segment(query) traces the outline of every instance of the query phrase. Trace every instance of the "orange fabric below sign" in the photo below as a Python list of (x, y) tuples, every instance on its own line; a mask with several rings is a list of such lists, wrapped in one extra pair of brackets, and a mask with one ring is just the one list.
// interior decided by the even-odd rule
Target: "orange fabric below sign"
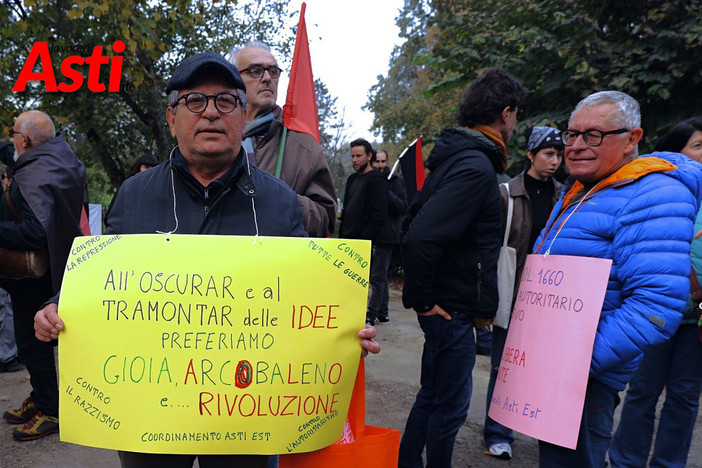
[(285, 455), (280, 456), (279, 468), (316, 468), (323, 467), (346, 468), (397, 468), (400, 437), (400, 431), (386, 428), (365, 425), (365, 371), (363, 359), (361, 360), (355, 383), (350, 405), (348, 418), (356, 441), (349, 443), (338, 443), (314, 452)]

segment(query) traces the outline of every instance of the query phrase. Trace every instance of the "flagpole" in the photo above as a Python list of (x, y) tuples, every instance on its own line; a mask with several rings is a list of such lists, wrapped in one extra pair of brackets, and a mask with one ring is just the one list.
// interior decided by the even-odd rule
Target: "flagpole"
[(408, 149), (418, 141), (418, 137), (413, 142), (408, 145), (398, 157), (392, 168), (391, 172), (388, 177), (388, 180), (392, 177), (401, 158), (407, 153)]
[(276, 160), (275, 177), (280, 179), (282, 169), (282, 165), (284, 157), (284, 152), (287, 136), (287, 131), (288, 131), (287, 127), (283, 126), (282, 129), (282, 134), (280, 139), (279, 144), (278, 154)]
[(389, 180), (391, 179), (400, 161), (398, 156), (398, 158), (395, 163), (394, 163), (391, 171), (387, 178)]

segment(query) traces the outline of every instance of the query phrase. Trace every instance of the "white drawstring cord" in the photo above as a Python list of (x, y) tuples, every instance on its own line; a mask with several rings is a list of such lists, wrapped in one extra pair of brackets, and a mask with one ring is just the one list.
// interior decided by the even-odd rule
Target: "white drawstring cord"
[[(177, 231), (179, 224), (177, 213), (176, 195), (172, 163), (172, 157), (177, 146), (174, 147), (169, 155), (169, 162), (171, 173), (171, 183), (173, 198), (173, 211), (175, 222), (175, 228), (171, 231), (165, 232), (156, 230), (156, 232), (160, 234), (166, 234), (166, 241), (170, 240), (169, 236)], [(261, 244), (263, 239), (259, 237), (259, 230), (254, 198), (251, 198), (253, 216), (255, 227), (255, 235), (253, 243), (255, 246), (257, 238)], [(250, 177), (251, 173), (250, 163), (248, 158), (248, 154), (245, 148), (244, 148), (246, 164), (247, 164), (247, 171)]]
[[(259, 238), (259, 229), (257, 221), (257, 215), (256, 213), (254, 197), (251, 197), (253, 217), (255, 226), (255, 236), (253, 241), (253, 245), (255, 245), (258, 238), (260, 244), (262, 244), (262, 238)], [(248, 155), (248, 152), (244, 146), (242, 145), (244, 152), (245, 160), (246, 162), (248, 175), (251, 176), (251, 172), (250, 163)]]
[(600, 181), (592, 187), (580, 200), (576, 205), (571, 213), (570, 213), (559, 227), (547, 250), (544, 255), (544, 261), (550, 253), (551, 248), (553, 245), (561, 230), (572, 215), (577, 211), (579, 207), (587, 197), (597, 186), (602, 181)]
[(166, 240), (169, 241), (170, 239), (170, 235), (176, 232), (179, 225), (179, 221), (177, 216), (176, 195), (175, 188), (173, 171), (172, 162), (172, 157), (175, 151), (178, 146), (176, 145), (171, 151), (169, 155), (169, 165), (170, 169), (171, 183), (173, 198), (173, 211), (175, 222), (175, 228), (171, 231), (165, 232), (156, 230), (156, 232), (160, 234), (166, 234)]

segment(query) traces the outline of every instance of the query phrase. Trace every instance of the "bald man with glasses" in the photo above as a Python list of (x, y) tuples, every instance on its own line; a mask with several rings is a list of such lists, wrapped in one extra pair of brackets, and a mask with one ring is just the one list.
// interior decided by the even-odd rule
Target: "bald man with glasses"
[(0, 199), (0, 248), (17, 251), (48, 252), (49, 269), (39, 277), (0, 277), (0, 286), (10, 294), (14, 316), (14, 332), (20, 361), (25, 364), (30, 375), (31, 393), (18, 408), (5, 411), (2, 417), (6, 422), (16, 426), (12, 437), (18, 441), (30, 441), (58, 432), (58, 387), (53, 344), (39, 341), (34, 337), (33, 320), (35, 312), (59, 290), (73, 238), (81, 235), (80, 220), (86, 177), (85, 167), (77, 158), (61, 134), (57, 134), (52, 119), (44, 112), (33, 110), (20, 114), (9, 132), (15, 147), (14, 162), (8, 188)]
[(251, 41), (241, 48), (234, 49), (230, 55), (230, 60), (239, 70), (246, 85), (248, 104), (245, 135), (242, 145), (250, 155), (254, 155), (256, 165), (264, 171), (278, 177), (295, 191), (303, 216), (303, 224), (308, 234), (313, 237), (328, 237), (333, 234), (336, 217), (336, 193), (327, 161), (322, 148), (312, 136), (304, 133), (288, 130), (279, 173), (276, 170), (283, 131), (282, 110), (276, 103), (279, 79), (282, 72), (267, 45), (258, 41)]

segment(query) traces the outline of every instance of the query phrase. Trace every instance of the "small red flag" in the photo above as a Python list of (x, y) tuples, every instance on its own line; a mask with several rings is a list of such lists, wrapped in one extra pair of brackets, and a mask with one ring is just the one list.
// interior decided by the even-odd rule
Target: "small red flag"
[(413, 200), (416, 194), (423, 186), (426, 177), (423, 157), (421, 135), (398, 157), (401, 166), (405, 184), (408, 205)]
[(91, 236), (91, 232), (90, 225), (87, 212), (85, 206), (83, 206), (81, 210), (80, 223), (80, 227), (83, 235), (86, 236)]
[(423, 155), (422, 150), (422, 141), (421, 136), (418, 136), (415, 148), (415, 163), (416, 183), (417, 191), (421, 190), (425, 181), (426, 177)]
[(283, 125), (289, 129), (308, 134), (312, 136), (320, 143), (320, 137), (316, 99), (305, 19), (306, 3), (302, 2), (294, 52), (286, 100), (283, 110)]

